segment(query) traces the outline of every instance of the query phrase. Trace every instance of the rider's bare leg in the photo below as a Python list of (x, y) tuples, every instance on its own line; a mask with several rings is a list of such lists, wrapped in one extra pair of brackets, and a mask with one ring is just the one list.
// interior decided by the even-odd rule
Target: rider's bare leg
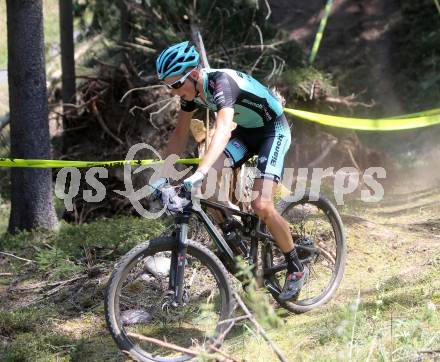
[(255, 212), (267, 226), (272, 235), (275, 239), (279, 248), (284, 253), (290, 252), (294, 247), (293, 240), (287, 223), (278, 212), (275, 208), (273, 200), (277, 186), (277, 183), (269, 179), (260, 178), (262, 179), (255, 179), (253, 189), (257, 196), (252, 202), (251, 205)]
[(277, 185), (274, 181), (267, 179), (256, 179), (254, 183), (254, 192), (257, 192), (257, 198), (252, 202), (252, 206), (256, 213), (264, 222), (275, 239), (284, 256), (287, 263), (287, 268), (286, 279), (282, 290), (278, 297), (282, 301), (286, 301), (298, 296), (306, 278), (306, 272), (303, 265), (298, 257), (289, 228), (288, 224), (276, 210), (273, 201)]

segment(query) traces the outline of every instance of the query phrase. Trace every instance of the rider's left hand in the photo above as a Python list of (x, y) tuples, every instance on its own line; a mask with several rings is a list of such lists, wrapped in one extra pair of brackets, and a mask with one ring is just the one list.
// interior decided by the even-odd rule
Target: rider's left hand
[(183, 181), (183, 184), (185, 188), (187, 191), (191, 191), (194, 187), (198, 186), (204, 179), (205, 178), (205, 174), (199, 171), (196, 171), (193, 175), (187, 178)]

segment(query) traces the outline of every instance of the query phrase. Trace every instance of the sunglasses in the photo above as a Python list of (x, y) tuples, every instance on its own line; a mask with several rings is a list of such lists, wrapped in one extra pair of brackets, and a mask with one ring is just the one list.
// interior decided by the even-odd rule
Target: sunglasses
[(186, 79), (195, 68), (192, 69), (180, 78), (174, 82), (170, 84), (166, 83), (162, 81), (162, 83), (171, 89), (178, 89), (182, 87)]

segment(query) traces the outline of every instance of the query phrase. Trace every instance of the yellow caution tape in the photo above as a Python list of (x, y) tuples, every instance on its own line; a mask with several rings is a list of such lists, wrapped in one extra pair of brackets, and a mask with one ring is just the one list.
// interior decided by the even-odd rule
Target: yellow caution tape
[[(374, 119), (357, 118), (336, 116), (321, 114), (288, 108), (285, 108), (284, 111), (297, 117), (324, 125), (334, 127), (358, 130), (379, 131), (387, 131), (411, 129), (440, 124), (440, 108), (390, 118)], [(115, 167), (128, 165), (135, 166), (143, 166), (164, 163), (164, 160), (134, 160), (128, 161), (124, 160), (120, 161), (80, 161), (58, 160), (27, 159), (5, 158), (0, 158), (0, 167), (49, 168), (59, 168), (68, 167), (87, 168), (100, 166), (107, 167)], [(176, 161), (177, 164), (194, 165), (200, 163), (200, 158), (193, 158), (191, 159), (180, 159)]]
[(397, 119), (410, 118), (422, 116), (427, 116), (436, 115), (440, 114), (440, 108), (435, 108), (437, 109), (433, 109), (415, 113), (404, 115), (392, 117), (388, 117), (388, 119)]
[[(127, 165), (138, 166), (157, 164), (165, 163), (163, 160), (151, 160), (113, 161), (78, 161), (56, 160), (48, 160), (32, 159), (28, 160), (24, 159), (4, 158), (0, 158), (0, 167), (14, 167), (37, 168), (57, 168), (70, 167), (85, 168), (101, 166), (108, 167), (114, 167)], [(188, 165), (200, 163), (200, 158), (194, 158), (192, 159), (180, 159), (175, 162), (178, 164), (183, 164)]]
[(318, 31), (315, 37), (314, 43), (310, 54), (309, 60), (309, 64), (313, 64), (317, 54), (323, 35), (327, 22), (328, 18), (330, 14), (333, 3), (333, 0), (328, 0), (324, 10), (324, 13), (322, 19), (321, 19)]
[(391, 118), (373, 119), (356, 118), (336, 116), (315, 113), (293, 109), (285, 108), (284, 111), (297, 117), (324, 125), (334, 127), (358, 130), (379, 131), (391, 131), (412, 129), (440, 124), (440, 110), (436, 109), (418, 113)]

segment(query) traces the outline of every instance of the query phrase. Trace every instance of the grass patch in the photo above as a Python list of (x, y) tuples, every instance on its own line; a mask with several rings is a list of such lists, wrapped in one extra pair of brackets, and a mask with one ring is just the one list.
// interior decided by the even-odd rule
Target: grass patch
[[(47, 333), (22, 333), (17, 336), (9, 346), (3, 347), (3, 351), (0, 350), (0, 355), (3, 355), (3, 361), (13, 362), (18, 361), (23, 362), (56, 360), (56, 356), (66, 351), (66, 349), (72, 349), (73, 347), (70, 339), (62, 335)], [(62, 359), (61, 360), (67, 361), (71, 359)]]
[[(135, 245), (159, 234), (164, 230), (164, 224), (159, 221), (127, 216), (110, 219), (101, 219), (84, 225), (73, 225), (62, 223), (59, 231), (50, 233), (46, 231), (23, 232), (16, 235), (5, 234), (0, 240), (0, 250), (18, 250), (18, 255), (35, 261), (36, 271), (48, 278), (56, 280), (87, 270), (106, 262), (117, 259), (121, 255), (125, 253)], [(23, 263), (15, 260), (10, 260), (7, 268), (11, 272), (20, 272)]]
[(294, 68), (283, 73), (283, 84), (288, 85), (289, 87), (289, 95), (287, 101), (287, 105), (291, 101), (298, 100), (305, 101), (309, 99), (312, 86), (319, 87), (321, 93), (328, 95), (336, 95), (337, 89), (332, 86), (332, 81), (330, 75), (324, 73), (312, 67), (298, 68)]
[[(416, 359), (421, 350), (433, 349), (440, 341), (440, 319), (437, 310), (440, 306), (434, 303), (440, 284), (433, 270), (429, 270), (422, 277), (409, 283), (393, 278), (378, 284), (373, 293), (361, 293), (358, 300), (355, 296), (352, 300), (338, 305), (334, 303), (317, 311), (289, 318), (284, 326), (269, 330), (269, 335), (292, 361), (332, 361), (351, 360), (355, 361), (380, 360), (400, 359), (405, 360)], [(227, 341), (225, 350), (237, 357), (244, 356), (249, 360), (256, 361), (274, 360), (274, 355), (261, 339), (246, 329), (248, 332), (242, 333)]]
[(0, 335), (10, 337), (16, 334), (36, 331), (37, 327), (44, 325), (48, 318), (56, 316), (54, 310), (48, 306), (40, 307), (34, 307), (12, 312), (8, 312), (0, 311)]

